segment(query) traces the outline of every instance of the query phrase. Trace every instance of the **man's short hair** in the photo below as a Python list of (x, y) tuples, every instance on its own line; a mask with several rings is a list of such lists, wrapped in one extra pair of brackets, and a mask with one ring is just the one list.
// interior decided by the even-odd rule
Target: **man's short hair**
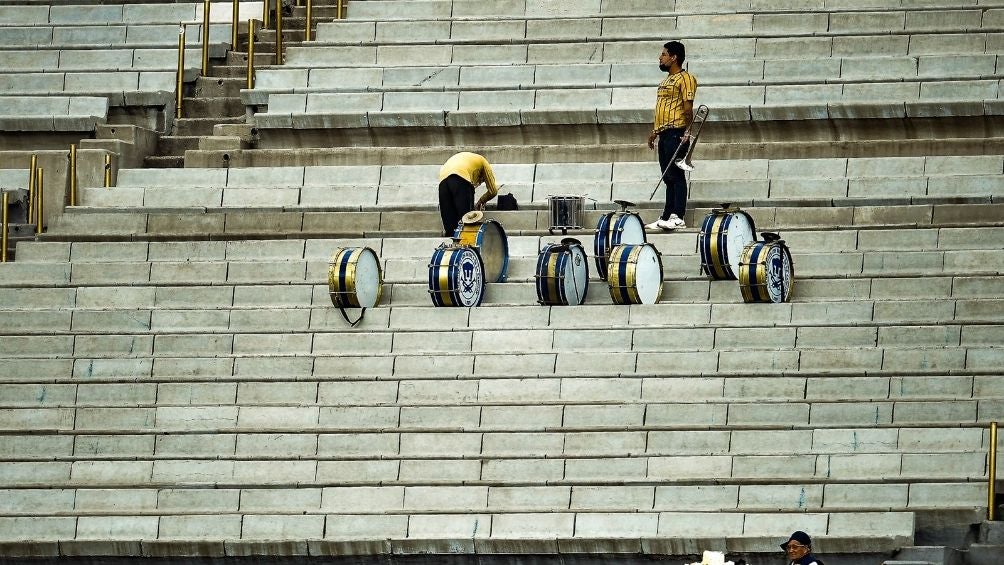
[(677, 63), (682, 66), (686, 57), (686, 53), (684, 45), (678, 41), (671, 41), (664, 44), (664, 47), (668, 54), (677, 56)]

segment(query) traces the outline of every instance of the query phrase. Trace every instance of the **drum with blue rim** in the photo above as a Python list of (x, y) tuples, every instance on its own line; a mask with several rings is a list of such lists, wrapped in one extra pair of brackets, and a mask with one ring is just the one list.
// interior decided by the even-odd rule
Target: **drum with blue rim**
[(558, 244), (548, 244), (539, 253), (535, 275), (538, 303), (545, 305), (580, 305), (584, 302), (588, 288), (588, 263), (585, 252), (579, 240), (572, 238), (565, 238)]
[(481, 305), (485, 290), (484, 265), (477, 249), (471, 246), (453, 243), (440, 245), (434, 252), (429, 265), (429, 292), (434, 306), (448, 306), (471, 307)]
[(623, 244), (613, 247), (610, 253), (608, 278), (607, 280), (611, 297), (615, 304), (656, 304), (661, 297), (663, 289), (663, 268), (660, 254), (653, 244), (645, 243), (641, 244)]
[(507, 279), (509, 256), (509, 251), (506, 233), (501, 223), (493, 219), (485, 219), (482, 211), (471, 211), (464, 215), (453, 235), (454, 241), (460, 244), (477, 248), (483, 263), (486, 282), (503, 282)]
[(712, 210), (704, 219), (698, 237), (698, 247), (700, 255), (702, 271), (715, 280), (735, 280), (737, 277), (741, 255), (745, 246), (755, 240), (755, 225), (752, 217), (744, 211), (724, 203), (721, 208)]
[(329, 264), (328, 277), (329, 295), (334, 305), (343, 308), (347, 307), (366, 308), (373, 307), (379, 304), (382, 294), (383, 283), (380, 263), (375, 251), (368, 247), (351, 247), (349, 248), (339, 248), (335, 251)]
[(634, 206), (631, 202), (619, 200), (615, 201), (622, 206), (622, 210), (618, 212), (611, 212), (603, 215), (599, 218), (594, 239), (594, 257), (599, 278), (606, 281), (608, 274), (608, 259), (612, 248), (617, 245), (626, 244), (642, 244), (647, 242), (643, 221), (637, 213), (627, 211), (627, 206)]
[(741, 293), (745, 302), (781, 303), (789, 301), (794, 281), (793, 263), (789, 249), (777, 233), (762, 232), (763, 240), (749, 243), (743, 249), (739, 265), (739, 281)]

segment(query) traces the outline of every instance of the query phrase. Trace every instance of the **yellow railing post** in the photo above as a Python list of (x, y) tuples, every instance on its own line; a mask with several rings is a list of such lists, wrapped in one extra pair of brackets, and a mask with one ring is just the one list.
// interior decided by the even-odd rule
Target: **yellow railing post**
[(179, 30), (177, 74), (176, 75), (176, 110), (175, 118), (179, 119), (183, 117), (183, 103), (184, 81), (185, 54), (186, 40), (186, 28), (185, 24), (181, 24)]
[(208, 73), (209, 45), (210, 8), (210, 0), (204, 0), (202, 31), (202, 47), (201, 70), (201, 75), (205, 77)]
[(77, 198), (77, 148), (76, 144), (71, 144), (69, 156), (69, 170), (68, 174), (69, 178), (69, 206), (76, 206)]
[(989, 451), (988, 488), (988, 520), (992, 521), (996, 520), (996, 510), (995, 506), (996, 500), (996, 475), (998, 422), (992, 422), (990, 426)]
[(107, 153), (104, 158), (104, 187), (112, 187), (112, 174), (111, 155)]
[(231, 47), (231, 51), (236, 51), (238, 44), (239, 20), (239, 0), (233, 0), (232, 5)]
[(36, 176), (35, 172), (37, 168), (37, 154), (31, 154), (28, 175), (28, 206), (27, 219), (28, 223), (34, 223), (34, 213), (36, 194)]
[(312, 39), (312, 0), (306, 0), (305, 17), (305, 41), (310, 42)]
[[(262, 29), (267, 29), (271, 26), (270, 9), (270, 0), (263, 0), (262, 26)], [(277, 3), (281, 0), (275, 0)]]
[(250, 89), (254, 88), (255, 78), (255, 68), (254, 64), (255, 50), (255, 19), (248, 19), (248, 30), (247, 69), (247, 88)]
[(36, 185), (37, 200), (36, 221), (36, 234), (40, 234), (43, 232), (44, 212), (44, 189), (43, 170), (40, 166), (36, 171), (37, 176)]
[(8, 235), (9, 223), (8, 213), (9, 193), (3, 191), (2, 198), (2, 223), (0, 223), (0, 228), (2, 228), (2, 234), (0, 234), (0, 262), (7, 262)]
[(275, 19), (275, 54), (274, 63), (279, 66), (283, 63), (282, 59), (283, 43), (283, 22), (281, 0), (277, 0)]
[(341, 20), (339, 19), (343, 19), (343, 0), (337, 0), (336, 7), (336, 19)]

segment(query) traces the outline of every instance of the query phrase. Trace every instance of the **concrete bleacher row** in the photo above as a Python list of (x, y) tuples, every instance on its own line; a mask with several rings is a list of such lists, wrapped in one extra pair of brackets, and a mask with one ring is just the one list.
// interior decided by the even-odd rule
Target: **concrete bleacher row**
[[(83, 188), (81, 204), (88, 207), (147, 208), (281, 208), (290, 210), (318, 208), (361, 209), (402, 207), (413, 210), (436, 207), (435, 181), (439, 165), (323, 166), (219, 169), (195, 168), (155, 172), (138, 169), (120, 169), (116, 188)], [(696, 202), (757, 201), (759, 206), (784, 205), (785, 201), (852, 202), (863, 199), (929, 198), (931, 202), (961, 197), (986, 198), (995, 201), (1004, 196), (1004, 163), (999, 155), (967, 157), (786, 160), (703, 161), (699, 169), (690, 174), (690, 198)], [(596, 202), (588, 207), (609, 208), (617, 198), (637, 202), (645, 207), (660, 171), (655, 162), (499, 164), (494, 168), (503, 192), (511, 192), (523, 206), (545, 206), (549, 196), (557, 194), (581, 194)], [(590, 215), (585, 224), (595, 226), (595, 219)]]
[[(433, 11), (417, 11), (402, 21), (375, 15), (367, 8), (381, 3), (368, 3), (349, 10), (347, 21), (321, 22), (317, 26), (319, 42), (378, 42), (382, 44), (417, 41), (422, 42), (446, 39), (500, 41), (539, 38), (593, 38), (648, 37), (657, 38), (684, 33), (686, 37), (715, 36), (783, 35), (790, 38), (813, 35), (837, 35), (872, 33), (957, 32), (961, 30), (997, 32), (1004, 28), (1004, 4), (991, 2), (975, 7), (904, 10), (874, 10), (867, 7), (834, 11), (806, 3), (805, 13), (792, 13), (785, 7), (728, 14), (716, 13), (713, 7), (688, 15), (666, 15), (672, 11), (642, 15), (637, 12), (599, 17), (592, 15), (548, 17), (501, 13), (481, 6), (481, 13), (443, 17)], [(409, 1), (407, 6), (418, 5)]]
[[(477, 18), (487, 16), (549, 18), (604, 16), (635, 16), (639, 15), (662, 16), (668, 13), (683, 14), (706, 14), (710, 13), (731, 14), (747, 12), (793, 12), (796, 18), (803, 12), (829, 11), (838, 18), (842, 12), (868, 10), (873, 13), (867, 18), (874, 25), (902, 22), (907, 15), (939, 8), (950, 10), (962, 8), (995, 7), (995, 2), (978, 2), (974, 0), (856, 0), (712, 0), (665, 0), (655, 3), (645, 0), (501, 0), (492, 3), (489, 9), (476, 0), (358, 0), (348, 13), (350, 18), (389, 20), (430, 18), (447, 19)], [(873, 21), (877, 17), (885, 16), (889, 19), (879, 24)], [(851, 28), (859, 22), (847, 22)]]
[[(629, 86), (654, 86), (662, 77), (650, 63), (566, 64), (465, 65), (405, 67), (269, 68), (258, 70), (255, 89), (242, 92), (247, 102), (260, 103), (256, 98), (269, 93), (309, 92), (396, 91), (494, 90), (556, 87), (585, 88)], [(976, 80), (999, 77), (999, 55), (932, 55), (916, 57), (890, 57), (863, 63), (861, 59), (835, 58), (820, 60), (784, 59), (738, 63), (731, 61), (707, 60), (700, 63), (701, 85), (726, 86), (769, 84), (797, 84), (801, 82), (822, 81), (838, 84), (867, 84), (877, 81), (932, 82), (952, 78)]]
[[(486, 563), (528, 559), (577, 561), (680, 558), (707, 549), (729, 550), (752, 562), (768, 559), (791, 530), (809, 530), (825, 560), (854, 565), (881, 562), (903, 547), (972, 533), (985, 507), (990, 421), (1004, 419), (1004, 219), (1004, 158), (998, 148), (1004, 13), (1002, 0), (351, 0), (348, 21), (319, 23), (316, 45), (296, 44), (304, 8), (294, 8), (286, 65), (260, 70), (257, 85), (236, 103), (236, 67), (197, 84), (190, 122), (253, 112), (237, 145), (186, 146), (183, 170), (116, 167), (116, 186), (103, 188), (93, 163), (81, 174), (80, 203), (49, 222), (46, 234), (16, 244), (16, 262), (0, 264), (0, 555), (194, 558), (332, 554), (361, 562), (425, 560), (460, 563), (447, 554), (476, 554)], [(664, 40), (684, 38), (703, 101), (714, 106), (707, 156), (723, 143), (754, 147), (713, 161), (698, 152), (684, 229), (647, 236), (662, 254), (664, 294), (658, 305), (615, 306), (593, 268), (591, 227), (623, 197), (649, 222), (662, 208), (663, 190), (649, 200), (660, 169), (644, 145), (659, 75), (654, 61)], [(11, 54), (0, 88), (38, 89), (99, 95), (121, 77), (172, 71), (179, 13), (199, 19), (201, 4), (51, 6), (0, 2), (0, 54)], [(428, 258), (442, 241), (435, 186), (442, 161), (460, 147), (484, 153), (521, 210), (487, 213), (505, 224), (511, 258), (507, 283), (488, 283), (482, 308), (434, 308), (428, 293)], [(743, 304), (737, 281), (710, 281), (700, 270), (696, 230), (710, 206), (736, 202), (755, 218), (757, 229), (780, 232), (794, 255), (795, 283), (790, 304)], [(539, 246), (552, 241), (546, 199), (551, 194), (586, 194), (585, 226), (568, 234), (583, 241), (593, 276), (584, 306), (537, 305), (534, 272)], [(366, 245), (377, 251), (385, 280), (382, 302), (352, 327), (330, 303), (327, 268), (336, 247)], [(218, 50), (229, 41), (229, 4), (217, 3), (212, 32)], [(24, 187), (26, 170), (0, 170), (0, 186)], [(45, 176), (58, 180), (63, 156), (52, 151)], [(30, 54), (27, 31), (37, 29), (44, 50)], [(788, 158), (842, 154), (845, 138), (861, 147), (838, 158)], [(831, 141), (792, 123), (837, 131)], [(276, 34), (264, 29), (257, 37), (267, 52)], [(331, 17), (333, 7), (315, 3), (315, 18)], [(945, 144), (921, 151), (913, 136)], [(828, 154), (806, 148), (834, 141)]]

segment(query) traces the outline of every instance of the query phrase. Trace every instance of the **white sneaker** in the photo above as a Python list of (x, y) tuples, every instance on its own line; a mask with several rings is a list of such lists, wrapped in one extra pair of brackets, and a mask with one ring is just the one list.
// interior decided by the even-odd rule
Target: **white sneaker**
[(665, 222), (672, 224), (672, 229), (681, 228), (685, 228), (686, 226), (685, 222), (675, 214), (671, 214), (670, 218)]
[(663, 229), (661, 224), (665, 221), (657, 218), (657, 220), (644, 226), (646, 230), (656, 230)]

